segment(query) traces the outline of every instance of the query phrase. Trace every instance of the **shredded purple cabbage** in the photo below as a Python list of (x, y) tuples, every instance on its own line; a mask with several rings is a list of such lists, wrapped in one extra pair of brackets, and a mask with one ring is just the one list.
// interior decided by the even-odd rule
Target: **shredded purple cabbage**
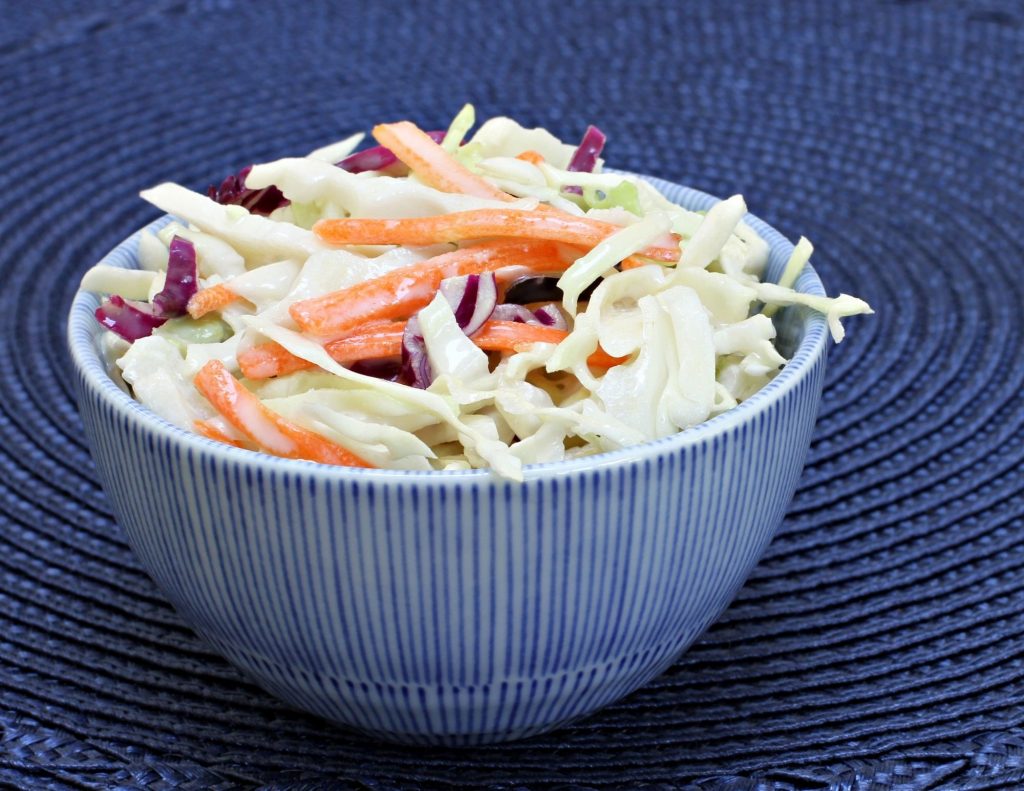
[(498, 321), (507, 321), (519, 323), (537, 324), (540, 323), (531, 311), (522, 305), (505, 303), (496, 307), (491, 316), (492, 319)]
[(541, 325), (557, 328), (564, 331), (568, 331), (569, 327), (564, 315), (558, 307), (554, 304), (547, 304), (533, 311), (533, 314)]
[(491, 316), (492, 320), (507, 321), (551, 327), (563, 330), (568, 330), (568, 325), (561, 311), (553, 304), (545, 305), (533, 311), (522, 305), (505, 303), (496, 307)]
[(153, 297), (152, 303), (158, 314), (168, 317), (180, 316), (186, 312), (189, 301), (198, 289), (197, 257), (195, 248), (192, 242), (179, 236), (174, 236), (169, 246), (168, 264), (164, 288)]
[(111, 295), (94, 313), (100, 324), (130, 342), (152, 335), (152, 331), (169, 319), (186, 313), (189, 301), (198, 288), (197, 255), (192, 241), (174, 235), (169, 247), (168, 265), (164, 288), (148, 303), (126, 301), (120, 295)]
[(478, 331), (492, 314), (497, 304), (498, 295), (496, 279), (493, 273), (489, 272), (481, 275), (475, 274), (445, 279), (440, 286), (440, 291), (451, 306), (457, 322), (467, 336), (471, 335)]
[[(590, 125), (585, 132), (581, 141), (574, 153), (567, 168), (570, 172), (592, 172), (603, 149), (607, 138), (597, 127)], [(568, 186), (563, 189), (564, 192), (577, 195), (582, 195), (582, 188), (578, 186)]]
[(227, 205), (232, 204), (241, 206), (251, 213), (267, 216), (277, 209), (290, 204), (281, 191), (273, 185), (259, 190), (250, 189), (245, 186), (245, 180), (252, 168), (251, 164), (235, 174), (231, 174), (224, 179), (219, 187), (212, 185), (208, 187), (207, 194), (213, 200), (221, 204)]
[(162, 325), (169, 317), (158, 314), (146, 303), (129, 302), (117, 295), (112, 295), (95, 310), (95, 315), (100, 324), (129, 342), (133, 342), (141, 338), (149, 336), (154, 329)]
[(401, 376), (400, 381), (415, 388), (424, 389), (431, 384), (433, 377), (424, 339), (418, 318), (414, 316), (407, 321), (402, 340), (401, 365)]
[[(448, 278), (442, 281), (439, 290), (451, 307), (457, 323), (467, 336), (475, 334), (492, 315), (497, 305), (497, 283), (494, 274), (489, 272), (481, 275), (477, 274)], [(407, 322), (402, 339), (402, 360), (400, 381), (423, 390), (434, 380), (418, 316), (414, 316)]]
[[(388, 148), (379, 145), (353, 153), (335, 165), (354, 174), (365, 172), (385, 170), (399, 163), (396, 155)], [(427, 133), (436, 143), (440, 144), (446, 135), (446, 131), (432, 131)]]
[(592, 172), (603, 149), (606, 141), (606, 136), (597, 127), (590, 125), (585, 132), (581, 141), (573, 155), (567, 168), (568, 171), (577, 172)]

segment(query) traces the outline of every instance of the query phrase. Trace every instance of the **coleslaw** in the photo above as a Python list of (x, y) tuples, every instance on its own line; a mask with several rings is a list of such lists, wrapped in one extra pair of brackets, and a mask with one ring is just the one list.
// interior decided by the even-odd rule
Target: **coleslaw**
[(149, 410), (178, 426), (239, 448), (345, 466), (441, 471), (487, 468), (506, 478), (522, 480), (522, 465), (578, 458), (641, 443), (689, 428), (739, 404), (769, 382), (787, 362), (776, 347), (772, 313), (781, 306), (803, 305), (826, 314), (835, 341), (843, 340), (842, 317), (872, 312), (866, 302), (848, 295), (829, 298), (797, 292), (791, 287), (814, 250), (801, 238), (779, 283), (761, 282), (769, 247), (746, 223), (743, 197), (733, 195), (702, 214), (675, 205), (639, 176), (603, 172), (604, 133), (590, 126), (578, 146), (566, 145), (544, 129), (526, 129), (508, 118), (491, 118), (473, 134), (475, 111), (467, 104), (446, 131), (424, 132), (407, 120), (373, 128), (378, 145), (360, 150), (361, 133), (301, 157), (250, 166), (201, 194), (169, 182), (141, 192), (144, 199), (175, 218), (158, 232), (142, 234), (137, 271), (99, 265), (84, 274), (82, 289), (107, 295), (95, 313), (105, 329), (100, 341), (111, 369)]

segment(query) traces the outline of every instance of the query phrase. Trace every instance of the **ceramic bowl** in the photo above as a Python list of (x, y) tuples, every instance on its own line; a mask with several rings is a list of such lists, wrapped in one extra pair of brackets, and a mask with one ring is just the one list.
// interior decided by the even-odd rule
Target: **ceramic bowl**
[[(616, 701), (664, 671), (727, 607), (764, 551), (783, 517), (805, 460), (819, 402), (826, 360), (827, 330), (823, 317), (791, 308), (778, 315), (779, 345), (792, 358), (776, 379), (740, 406), (674, 436), (587, 459), (527, 467), (523, 484), (497, 479), (487, 471), (425, 472), (348, 469), (277, 458), (221, 445), (178, 429), (135, 402), (109, 377), (97, 347), (96, 296), (79, 293), (70, 312), (69, 335), (81, 415), (97, 469), (119, 523), (144, 566), (185, 620), (221, 654), (272, 693), (302, 710), (391, 740), (432, 744), (468, 744), (519, 738), (557, 727)], [(767, 280), (778, 279), (793, 245), (752, 216), (749, 221), (771, 246)], [(670, 198), (692, 209), (707, 209), (716, 199), (697, 191), (652, 179)], [(139, 234), (132, 235), (103, 259), (108, 265), (135, 267)], [(807, 267), (796, 285), (802, 292), (824, 293), (814, 269)]]

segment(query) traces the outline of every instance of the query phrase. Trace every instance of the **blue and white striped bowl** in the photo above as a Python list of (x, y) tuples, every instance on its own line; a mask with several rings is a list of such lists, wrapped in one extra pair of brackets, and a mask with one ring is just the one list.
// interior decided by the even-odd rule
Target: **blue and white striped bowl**
[[(818, 407), (826, 359), (826, 326), (822, 317), (797, 308), (779, 314), (780, 345), (794, 357), (776, 379), (739, 407), (675, 436), (587, 459), (526, 467), (526, 483), (509, 483), (482, 471), (440, 473), (346, 469), (271, 457), (218, 444), (174, 427), (136, 403), (109, 378), (97, 349), (96, 296), (80, 293), (70, 309), (69, 334), (81, 414), (92, 453), (119, 522), (148, 571), (185, 619), (223, 655), (274, 694), (302, 709), (389, 739), (426, 744), (468, 744), (519, 738), (555, 727), (612, 703), (664, 671), (726, 608), (773, 537), (801, 473)], [(749, 219), (772, 247), (767, 279), (778, 279), (793, 246), (765, 223)], [(716, 199), (696, 191), (652, 179), (669, 197), (693, 209), (707, 209)], [(135, 267), (138, 233), (105, 257), (106, 264)], [(797, 283), (801, 291), (824, 293), (810, 266)]]

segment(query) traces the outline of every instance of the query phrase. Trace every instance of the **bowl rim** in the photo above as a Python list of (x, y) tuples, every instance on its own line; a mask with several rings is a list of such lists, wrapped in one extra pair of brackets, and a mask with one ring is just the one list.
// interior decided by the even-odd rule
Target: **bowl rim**
[[(265, 470), (317, 476), (329, 480), (358, 480), (399, 484), (422, 483), (450, 484), (513, 483), (495, 476), (490, 468), (449, 471), (429, 471), (331, 466), (304, 460), (288, 459), (219, 443), (179, 427), (156, 415), (124, 391), (109, 375), (95, 339), (102, 330), (93, 315), (100, 302), (98, 295), (78, 290), (70, 306), (67, 327), (67, 343), (81, 382), (129, 425), (193, 451)], [(524, 482), (530, 482), (598, 471), (605, 468), (642, 463), (711, 440), (752, 422), (781, 400), (811, 374), (828, 349), (828, 324), (823, 314), (799, 308), (804, 314), (804, 335), (791, 358), (775, 378), (742, 403), (682, 432), (628, 447), (571, 460), (523, 465)], [(693, 210), (705, 210), (721, 200), (703, 191), (655, 177), (608, 169), (642, 178), (664, 193), (667, 188), (680, 194), (677, 202)], [(135, 231), (101, 258), (101, 263), (127, 268), (121, 259), (137, 261), (137, 244), (142, 232), (162, 227), (175, 218), (165, 214)], [(783, 253), (788, 258), (795, 246), (779, 232), (750, 212), (743, 219), (765, 240), (773, 254)], [(797, 291), (824, 296), (825, 290), (815, 269), (808, 262), (794, 286)]]

